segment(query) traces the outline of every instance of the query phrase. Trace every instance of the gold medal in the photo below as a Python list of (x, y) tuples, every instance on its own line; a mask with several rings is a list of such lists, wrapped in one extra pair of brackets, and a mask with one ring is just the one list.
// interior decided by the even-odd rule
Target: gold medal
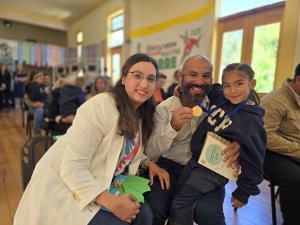
[(197, 104), (197, 106), (195, 106), (192, 108), (192, 112), (194, 116), (198, 117), (201, 116), (202, 112), (203, 112), (201, 106), (200, 108)]

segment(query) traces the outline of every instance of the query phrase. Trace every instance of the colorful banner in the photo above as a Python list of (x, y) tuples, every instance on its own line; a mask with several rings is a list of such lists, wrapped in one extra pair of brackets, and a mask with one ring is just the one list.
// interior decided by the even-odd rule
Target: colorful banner
[(47, 44), (47, 48), (46, 46), (47, 50), (47, 58), (46, 56), (47, 60), (47, 66), (50, 67), (51, 67), (53, 62), (52, 61), (53, 57), (52, 56), (52, 46)]
[(180, 17), (166, 21), (163, 23), (147, 27), (137, 30), (131, 32), (131, 54), (139, 52), (146, 53), (158, 60), (160, 71), (171, 77), (174, 71), (182, 66), (183, 62), (189, 57), (195, 55), (209, 55), (209, 47), (211, 43), (211, 37), (213, 25), (213, 5), (207, 5), (207, 6)]
[(18, 49), (18, 62), (19, 64), (23, 64), (24, 60), (24, 53), (23, 42), (21, 41), (19, 41), (17, 45)]
[(66, 60), (64, 59), (66, 59), (65, 54), (66, 56), (66, 48), (64, 47), (60, 47), (60, 60), (59, 58), (60, 62), (60, 65), (65, 65), (66, 64)]
[(23, 42), (24, 56), (24, 60), (26, 64), (30, 64), (30, 43), (28, 42)]
[(43, 66), (42, 65), (42, 51), (41, 44), (37, 43), (36, 46), (36, 65), (39, 67)]
[(18, 60), (18, 43), (17, 41), (13, 41), (9, 40), (8, 43), (9, 41), (9, 46), (11, 47), (12, 51), (12, 57), (14, 61)]
[[(48, 44), (36, 43), (31, 42), (15, 41), (3, 39), (2, 41), (0, 38), (0, 43), (8, 43), (9, 46), (12, 52), (12, 61), (18, 61), (19, 65), (25, 63), (25, 64), (39, 67), (58, 66), (67, 66), (68, 52), (66, 47)], [(73, 55), (72, 58), (76, 60), (76, 48), (71, 50)]]
[(36, 65), (36, 44), (34, 43), (29, 43), (30, 49), (30, 60), (29, 64), (32, 65)]
[(47, 65), (47, 44), (43, 44), (41, 45), (42, 49), (42, 66), (46, 67)]

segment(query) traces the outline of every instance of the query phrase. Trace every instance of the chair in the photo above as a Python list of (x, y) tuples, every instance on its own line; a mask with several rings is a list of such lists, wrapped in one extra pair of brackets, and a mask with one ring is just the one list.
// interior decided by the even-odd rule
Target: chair
[(32, 131), (34, 116), (32, 113), (31, 111), (30, 113), (29, 107), (25, 102), (24, 105), (24, 109), (22, 110), (23, 122), (23, 124), (25, 119), (26, 123), (26, 135), (30, 136), (28, 137), (31, 138), (32, 136)]
[[(276, 206), (275, 201), (279, 194), (279, 187), (275, 193), (275, 186), (277, 186), (268, 175), (264, 173), (263, 175), (264, 179), (268, 181), (269, 183), (270, 191), (271, 199), (271, 203), (272, 219), (272, 225), (277, 225), (276, 212)], [(237, 210), (237, 208), (234, 208), (235, 213)]]
[(272, 223), (273, 225), (277, 225), (276, 212), (276, 206), (275, 201), (279, 194), (280, 190), (279, 187), (275, 193), (275, 186), (277, 186), (274, 182), (268, 175), (264, 173), (264, 179), (268, 181), (269, 181), (270, 192), (271, 198), (271, 203), (272, 219)]
[(26, 135), (30, 136), (28, 137), (31, 138), (32, 136), (32, 129), (33, 125), (34, 115), (28, 111), (26, 113)]
[(31, 178), (31, 176), (37, 163), (45, 153), (55, 141), (57, 137), (47, 136), (36, 136), (38, 137), (34, 137), (30, 138), (22, 145), (20, 153), (21, 172), (22, 180), (22, 186), (23, 190), (25, 190), (27, 185), (29, 182)]

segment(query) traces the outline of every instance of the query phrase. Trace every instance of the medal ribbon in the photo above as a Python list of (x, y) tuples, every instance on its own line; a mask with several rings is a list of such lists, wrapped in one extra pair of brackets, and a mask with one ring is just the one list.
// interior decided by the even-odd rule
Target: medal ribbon
[[(229, 100), (225, 100), (223, 103), (218, 106), (215, 107), (211, 109), (207, 109), (200, 103), (197, 104), (202, 110), (206, 112), (208, 116), (212, 114), (215, 111), (225, 105), (228, 101)], [(229, 118), (235, 113), (248, 102), (248, 99), (247, 99), (242, 102), (237, 105), (239, 106), (236, 106), (234, 110), (230, 111), (225, 118)]]

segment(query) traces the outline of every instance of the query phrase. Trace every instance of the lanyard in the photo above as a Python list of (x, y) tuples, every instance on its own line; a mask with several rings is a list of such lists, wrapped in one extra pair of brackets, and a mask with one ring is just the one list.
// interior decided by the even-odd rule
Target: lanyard
[[(218, 106), (215, 107), (211, 109), (207, 109), (200, 103), (197, 104), (198, 106), (202, 108), (202, 110), (206, 112), (209, 117), (214, 111), (215, 111), (225, 105), (228, 101), (229, 100), (225, 100), (223, 103)], [(248, 102), (248, 99), (245, 100), (237, 105), (234, 110), (230, 111), (224, 119), (229, 118), (235, 113)]]
[(242, 109), (240, 108), (247, 104), (248, 100), (248, 99), (244, 100), (243, 102), (239, 103), (239, 105), (235, 107), (235, 109), (229, 112), (225, 118), (225, 119), (228, 118), (229, 118), (235, 113), (239, 110)]
[(226, 104), (227, 100), (225, 100), (222, 104), (211, 109), (207, 109), (200, 103), (196, 104), (200, 107), (201, 107), (202, 110), (207, 113), (208, 116), (221, 107)]

